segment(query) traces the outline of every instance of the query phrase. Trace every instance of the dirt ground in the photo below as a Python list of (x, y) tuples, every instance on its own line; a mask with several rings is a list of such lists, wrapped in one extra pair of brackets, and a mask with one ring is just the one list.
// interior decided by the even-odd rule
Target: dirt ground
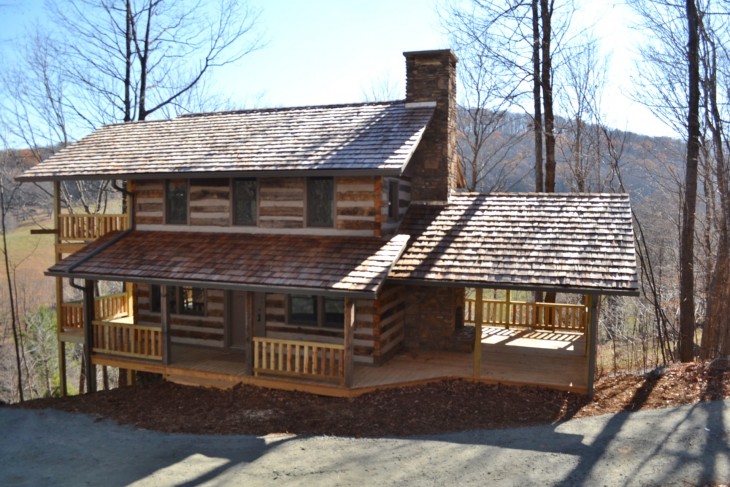
[(576, 394), (539, 388), (479, 384), (462, 380), (447, 380), (425, 385), (377, 391), (352, 399), (329, 398), (304, 393), (280, 391), (241, 385), (228, 390), (207, 389), (162, 382), (144, 384), (87, 395), (35, 400), (11, 407), (48, 408), (84, 413), (149, 430), (203, 434), (243, 434), (260, 435), (284, 433), (362, 437), (386, 437), (429, 434), (553, 423), (576, 417), (592, 416), (623, 411), (635, 411), (730, 398), (730, 363), (716, 361), (712, 363), (679, 364), (644, 375), (625, 375), (598, 378), (593, 401)]

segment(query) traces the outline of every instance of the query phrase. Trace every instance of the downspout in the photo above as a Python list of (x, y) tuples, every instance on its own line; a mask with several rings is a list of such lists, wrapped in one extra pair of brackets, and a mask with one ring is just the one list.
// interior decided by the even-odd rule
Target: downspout
[(70, 285), (75, 288), (83, 291), (83, 310), (84, 332), (84, 354), (86, 378), (87, 393), (96, 392), (96, 370), (92, 362), (93, 324), (95, 309), (94, 290), (93, 281), (87, 279), (84, 286), (80, 286), (75, 283), (73, 278), (70, 278)]

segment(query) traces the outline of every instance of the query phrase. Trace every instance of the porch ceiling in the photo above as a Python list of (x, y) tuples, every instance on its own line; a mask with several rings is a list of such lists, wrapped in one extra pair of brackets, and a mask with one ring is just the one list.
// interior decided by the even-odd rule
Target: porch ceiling
[(389, 270), (404, 249), (408, 239), (408, 235), (398, 235), (387, 241), (375, 238), (327, 237), (148, 231), (133, 231), (127, 234), (109, 234), (56, 264), (48, 270), (46, 275), (97, 280), (115, 280), (274, 292), (298, 292), (316, 294), (335, 294), (371, 298), (375, 297)]
[(411, 243), (388, 275), (390, 281), (445, 286), (474, 287), (610, 294), (638, 295), (638, 285), (631, 211), (628, 195), (619, 194), (520, 193), (498, 194), (479, 194), (461, 193), (453, 196), (445, 206), (412, 205), (401, 228), (402, 232), (412, 235)]

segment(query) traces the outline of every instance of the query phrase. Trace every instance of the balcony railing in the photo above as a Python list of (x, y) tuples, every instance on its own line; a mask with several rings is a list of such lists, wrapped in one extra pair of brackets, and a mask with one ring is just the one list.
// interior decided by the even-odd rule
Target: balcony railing
[(81, 241), (87, 242), (95, 240), (110, 232), (125, 230), (129, 227), (128, 215), (124, 214), (62, 214), (58, 216), (59, 236), (60, 240)]
[(107, 321), (93, 321), (93, 352), (117, 356), (161, 361), (163, 357), (163, 344), (161, 327), (135, 325), (126, 323), (118, 323)]
[(254, 355), (253, 370), (256, 375), (262, 373), (283, 375), (343, 383), (344, 379), (344, 345), (254, 337), (253, 341)]
[[(511, 327), (515, 326), (530, 327), (535, 329), (555, 331), (567, 331), (584, 332), (587, 318), (586, 310), (584, 305), (553, 303), (492, 300), (483, 300), (483, 325)], [(464, 319), (466, 323), (474, 323), (475, 319), (476, 299), (466, 298), (465, 303), (465, 314)]]
[[(128, 297), (126, 293), (119, 293), (95, 298), (95, 319), (100, 320), (105, 320), (122, 316), (128, 315)], [(62, 331), (68, 331), (83, 329), (83, 301), (62, 303), (60, 317)]]

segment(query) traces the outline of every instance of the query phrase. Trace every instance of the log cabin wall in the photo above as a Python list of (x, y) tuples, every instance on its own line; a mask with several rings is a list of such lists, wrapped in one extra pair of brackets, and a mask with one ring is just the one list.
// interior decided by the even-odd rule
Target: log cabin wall
[(405, 329), (405, 292), (402, 286), (386, 284), (375, 302), (374, 323), (373, 329), (376, 335), (373, 337), (375, 364), (383, 364), (402, 348)]
[[(187, 344), (215, 347), (223, 347), (225, 342), (225, 325), (224, 321), (225, 297), (225, 291), (216, 289), (206, 289), (206, 297), (205, 314), (201, 316), (170, 313), (170, 338), (172, 343)], [(136, 322), (141, 325), (152, 325), (159, 326), (161, 322), (161, 312), (152, 311), (151, 302), (151, 288), (149, 284), (140, 283), (136, 285), (137, 309)]]
[[(344, 339), (344, 330), (324, 327), (302, 326), (294, 324), (287, 324), (287, 295), (270, 293), (266, 297), (266, 336), (272, 338), (342, 344)], [(376, 365), (382, 363), (382, 353), (379, 341), (381, 334), (381, 321), (378, 312), (380, 306), (377, 300), (357, 299), (355, 303), (355, 327), (353, 339), (354, 362)], [(387, 352), (395, 351), (398, 333), (390, 330), (399, 328), (396, 323), (399, 317), (395, 316), (388, 321)], [(388, 310), (394, 307), (390, 304)]]
[[(410, 180), (403, 178), (383, 178), (381, 186), (381, 232), (383, 236), (394, 235), (397, 231), (401, 222), (405, 215), (411, 200), (411, 185)], [(391, 202), (391, 187), (397, 184), (397, 202)], [(397, 209), (395, 218), (391, 216), (390, 204), (395, 204)]]
[[(231, 179), (191, 179), (188, 191), (188, 225), (165, 225), (164, 180), (146, 180), (134, 182), (136, 197), (136, 223), (143, 229), (165, 230), (171, 227), (202, 227), (213, 232), (218, 228), (243, 233), (252, 232), (363, 236), (381, 236), (381, 223), (386, 221), (391, 234), (397, 226), (392, 222), (387, 222), (387, 206), (383, 210), (383, 199), (388, 197), (383, 195), (382, 178), (364, 176), (360, 177), (335, 177), (334, 212), (334, 228), (306, 228), (306, 189), (307, 181), (305, 177), (289, 178), (283, 177), (258, 179), (258, 222), (256, 226), (233, 226), (231, 214), (232, 202)], [(405, 201), (410, 199), (410, 184), (402, 183), (401, 197)]]
[(137, 224), (147, 224), (158, 225), (164, 223), (164, 182), (160, 180), (152, 180), (150, 181), (135, 181), (133, 190), (135, 194), (135, 218)]
[(229, 226), (231, 221), (231, 186), (230, 179), (224, 178), (220, 179), (194, 179), (190, 181), (189, 192), (189, 221), (191, 226), (203, 225), (222, 226)]

